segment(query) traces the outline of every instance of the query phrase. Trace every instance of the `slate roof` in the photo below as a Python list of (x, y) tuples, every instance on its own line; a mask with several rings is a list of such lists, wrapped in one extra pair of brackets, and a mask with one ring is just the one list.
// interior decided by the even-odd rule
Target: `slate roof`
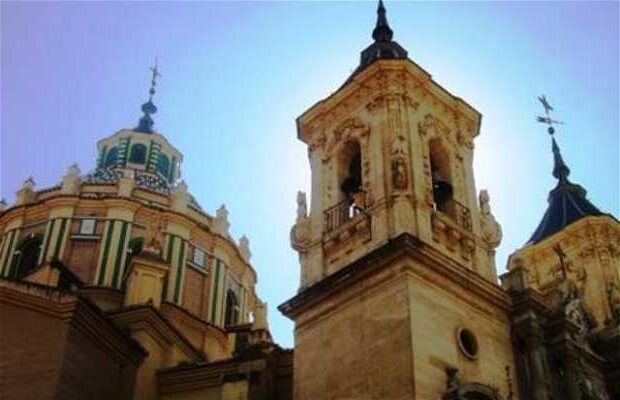
[(570, 170), (564, 162), (557, 144), (554, 138), (552, 140), (552, 149), (554, 156), (554, 164), (553, 175), (558, 179), (558, 183), (554, 189), (549, 193), (548, 202), (548, 207), (541, 221), (528, 242), (528, 244), (535, 244), (554, 234), (570, 224), (584, 217), (589, 216), (603, 215), (603, 213), (586, 198), (587, 191), (579, 185), (573, 183), (568, 180)]

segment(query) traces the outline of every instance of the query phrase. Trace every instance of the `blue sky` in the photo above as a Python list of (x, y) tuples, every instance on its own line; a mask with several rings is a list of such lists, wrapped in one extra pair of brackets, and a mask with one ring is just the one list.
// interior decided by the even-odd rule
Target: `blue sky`
[[(275, 307), (296, 293), (299, 277), (297, 258), (289, 244), (289, 229), (295, 218), (296, 190), (309, 191), (309, 168), (305, 146), (296, 139), (295, 117), (340, 86), (359, 61), (359, 52), (370, 43), (376, 8), (375, 2), (206, 2), (200, 3), (144, 2), (28, 2), (1, 2), (0, 194), (11, 202), (22, 181), (32, 174), (40, 188), (57, 183), (70, 163), (77, 162), (85, 173), (94, 166), (97, 140), (138, 122), (140, 105), (146, 100), (149, 81), (148, 68), (158, 56), (162, 75), (155, 98), (158, 109), (155, 127), (185, 155), (182, 174), (196, 198), (211, 214), (223, 202), (229, 207), (233, 236), (248, 234), (259, 279), (258, 292), (269, 304), (269, 320), (276, 340), (287, 347), (293, 345), (292, 324), (278, 313)], [(477, 189), (489, 189), (493, 210), (504, 229), (504, 240), (498, 252), (497, 265), (503, 270), (508, 255), (526, 241), (543, 215), (548, 191), (554, 186), (550, 141), (545, 129), (533, 120), (541, 112), (535, 96), (545, 93), (565, 123), (556, 134), (573, 181), (585, 186), (594, 205), (617, 216), (619, 211), (619, 2), (411, 2), (387, 1), (388, 19), (397, 39), (414, 61), (431, 73), (436, 81), (483, 113), (481, 135), (476, 141), (475, 166)]]

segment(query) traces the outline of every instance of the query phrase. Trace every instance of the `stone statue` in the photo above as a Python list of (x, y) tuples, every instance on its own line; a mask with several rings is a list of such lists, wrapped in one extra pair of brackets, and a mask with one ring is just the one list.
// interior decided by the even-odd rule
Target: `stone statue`
[(392, 179), (394, 188), (400, 190), (406, 189), (407, 185), (407, 172), (405, 162), (403, 157), (397, 156), (392, 161)]
[(308, 244), (311, 236), (310, 220), (308, 217), (306, 195), (303, 191), (298, 191), (297, 196), (297, 215), (296, 222), (291, 229), (290, 236), (291, 246), (298, 251), (304, 251)]
[(483, 238), (492, 248), (496, 248), (501, 243), (502, 237), (502, 230), (500, 225), (496, 220), (491, 211), (490, 204), (490, 198), (487, 190), (481, 190), (479, 196), (480, 219)]
[(298, 191), (297, 194), (297, 221), (298, 223), (308, 217), (307, 212), (308, 214), (307, 208), (306, 195), (303, 191)]

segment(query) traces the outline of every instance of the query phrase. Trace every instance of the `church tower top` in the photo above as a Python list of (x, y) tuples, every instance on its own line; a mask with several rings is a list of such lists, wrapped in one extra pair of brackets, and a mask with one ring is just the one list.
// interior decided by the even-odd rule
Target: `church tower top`
[(377, 18), (376, 25), (372, 32), (372, 38), (376, 41), (362, 51), (361, 55), (360, 64), (349, 79), (349, 80), (359, 72), (372, 63), (377, 60), (384, 59), (407, 59), (408, 55), (407, 51), (401, 46), (397, 42), (393, 41), (393, 32), (388, 23), (386, 13), (386, 9), (382, 0), (379, 0), (377, 11)]
[(554, 110), (543, 95), (539, 99), (545, 110), (546, 116), (537, 117), (537, 121), (548, 125), (548, 132), (551, 136), (554, 165), (552, 173), (558, 181), (557, 185), (549, 194), (548, 207), (540, 223), (529, 240), (527, 244), (535, 244), (558, 232), (570, 224), (586, 216), (602, 215), (601, 211), (586, 198), (587, 191), (581, 186), (569, 181), (570, 170), (564, 161), (554, 136), (555, 132), (553, 125), (561, 124), (562, 122), (552, 119), (549, 113)]
[(393, 34), (392, 30), (389, 26), (386, 15), (386, 10), (382, 0), (379, 0), (377, 12), (377, 21), (376, 26), (373, 31), (372, 36), (375, 41), (382, 42), (388, 42), (392, 40)]

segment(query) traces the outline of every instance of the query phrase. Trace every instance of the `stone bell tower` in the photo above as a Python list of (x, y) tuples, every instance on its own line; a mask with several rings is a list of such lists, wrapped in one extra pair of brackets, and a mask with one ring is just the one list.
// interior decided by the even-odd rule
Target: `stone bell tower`
[(296, 399), (342, 398), (438, 398), (451, 391), (484, 393), (491, 383), (502, 392), (511, 392), (512, 366), (507, 297), (498, 286), (494, 256), (501, 239), (501, 229), (491, 213), (487, 191), (476, 192), (473, 173), (473, 140), (479, 133), (481, 114), (435, 82), (428, 73), (408, 58), (407, 51), (393, 40), (393, 33), (387, 21), (385, 8), (380, 0), (371, 45), (361, 52), (360, 65), (337, 91), (308, 109), (297, 120), (298, 138), (307, 145), (312, 176), (309, 212), (305, 193), (298, 192), (298, 217), (291, 231), (292, 246), (300, 255), (301, 283), (298, 295), (280, 306), (281, 311), (296, 322), (296, 337), (294, 390)]

